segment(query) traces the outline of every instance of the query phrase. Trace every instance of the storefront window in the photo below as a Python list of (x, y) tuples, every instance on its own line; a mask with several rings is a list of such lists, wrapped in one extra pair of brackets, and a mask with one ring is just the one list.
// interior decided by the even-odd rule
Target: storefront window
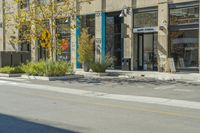
[(180, 8), (170, 9), (170, 25), (175, 25), (190, 24), (198, 24), (199, 20), (199, 10), (198, 6), (194, 6), (192, 7), (188, 7)]
[(67, 18), (65, 18), (62, 19), (57, 19), (56, 22), (57, 28), (56, 26), (57, 41), (58, 45), (57, 43), (57, 51), (58, 49), (57, 54), (58, 54), (57, 56), (58, 60), (70, 61), (71, 55), (70, 43), (71, 39), (70, 27), (70, 23), (69, 18), (67, 22)]
[(119, 17), (118, 12), (114, 12), (116, 13), (111, 13), (106, 16), (106, 54), (112, 57), (111, 68), (114, 69), (121, 69), (122, 61), (123, 50), (122, 41), (121, 24), (122, 26), (123, 19)]
[(49, 20), (43, 20), (42, 23), (40, 23), (36, 24), (37, 33), (38, 41), (37, 42), (39, 46), (38, 47), (38, 57), (39, 61), (41, 59), (46, 59), (47, 57), (47, 50), (41, 46), (41, 42), (40, 38), (41, 34), (45, 28), (49, 30), (50, 32), (50, 24)]
[(139, 12), (134, 14), (134, 28), (150, 27), (156, 27), (158, 24), (158, 12), (156, 11), (149, 11), (147, 12)]
[(88, 32), (91, 36), (95, 36), (95, 15), (85, 15), (80, 17), (81, 29), (84, 28), (88, 28)]
[(31, 45), (30, 30), (31, 30), (29, 25), (31, 24), (28, 22), (24, 22), (26, 23), (23, 23), (19, 29), (19, 43), (20, 45), (19, 46), (21, 51), (31, 51)]
[(171, 47), (170, 45), (171, 56), (174, 58), (176, 67), (177, 69), (186, 68), (197, 68), (198, 66), (198, 30), (191, 30), (189, 31), (181, 31), (171, 32), (170, 35), (170, 39)]

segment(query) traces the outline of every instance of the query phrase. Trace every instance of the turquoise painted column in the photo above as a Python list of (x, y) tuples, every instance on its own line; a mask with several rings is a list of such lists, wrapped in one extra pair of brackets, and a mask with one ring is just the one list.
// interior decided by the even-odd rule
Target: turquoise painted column
[(78, 44), (79, 40), (78, 42), (80, 35), (81, 30), (80, 27), (80, 16), (77, 16), (76, 19), (76, 68), (81, 68), (81, 64), (78, 60), (79, 56), (78, 52), (79, 42)]
[(102, 57), (101, 62), (104, 63), (105, 61), (106, 47), (106, 13), (102, 12), (101, 15), (101, 24), (102, 28), (101, 26), (102, 30), (101, 28), (102, 36), (101, 34), (102, 37), (102, 41), (101, 39), (102, 44), (101, 49), (101, 59)]

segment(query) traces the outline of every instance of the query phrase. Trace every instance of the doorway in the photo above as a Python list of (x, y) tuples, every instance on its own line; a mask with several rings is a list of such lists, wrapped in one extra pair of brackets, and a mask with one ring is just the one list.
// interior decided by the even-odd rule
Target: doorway
[(157, 67), (158, 63), (157, 62), (158, 53), (157, 55), (157, 33), (141, 33), (139, 34), (138, 35), (138, 56), (137, 54), (138, 62), (138, 70), (153, 71), (157, 71), (158, 68)]
[(122, 68), (121, 64), (122, 66), (123, 49), (123, 42), (121, 30), (121, 25), (123, 22), (123, 18), (120, 18), (119, 16), (120, 12), (115, 12), (111, 13), (108, 13), (106, 16), (106, 54), (112, 57), (112, 62), (110, 67), (112, 68), (110, 69), (120, 69)]

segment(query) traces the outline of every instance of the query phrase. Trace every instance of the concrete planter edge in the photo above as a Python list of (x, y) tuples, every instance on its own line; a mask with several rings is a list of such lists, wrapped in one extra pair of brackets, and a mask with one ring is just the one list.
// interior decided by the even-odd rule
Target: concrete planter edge
[(71, 74), (64, 76), (56, 76), (52, 77), (38, 76), (34, 76), (23, 74), (25, 75), (21, 75), (21, 78), (35, 80), (51, 81), (60, 80), (67, 80), (81, 78), (84, 76)]
[(0, 73), (0, 77), (21, 77), (22, 74), (12, 74)]

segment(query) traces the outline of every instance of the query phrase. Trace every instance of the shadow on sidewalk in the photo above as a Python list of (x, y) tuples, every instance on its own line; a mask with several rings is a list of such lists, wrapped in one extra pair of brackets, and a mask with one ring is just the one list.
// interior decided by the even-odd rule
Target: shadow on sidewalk
[(128, 85), (142, 84), (146, 84), (158, 86), (159, 85), (167, 85), (171, 84), (169, 85), (182, 84), (184, 86), (200, 86), (200, 84), (199, 83), (187, 82), (183, 81), (167, 80), (160, 80), (152, 78), (147, 78), (143, 77), (137, 78), (133, 77), (135, 78), (85, 78), (73, 79), (64, 81), (64, 80), (62, 81), (67, 82), (72, 84), (74, 83), (89, 84), (98, 85), (110, 83), (114, 83), (119, 85), (130, 84)]
[(20, 118), (12, 116), (1, 114), (0, 115), (0, 133), (77, 133), (79, 132), (63, 129), (54, 127), (47, 125), (42, 124), (34, 122)]

